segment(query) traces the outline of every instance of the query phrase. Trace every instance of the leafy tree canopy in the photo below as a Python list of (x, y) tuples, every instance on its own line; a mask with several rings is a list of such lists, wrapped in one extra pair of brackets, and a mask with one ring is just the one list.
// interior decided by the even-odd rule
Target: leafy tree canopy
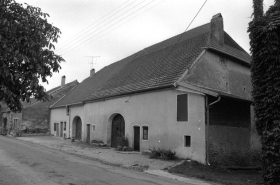
[(6, 103), (11, 110), (16, 111), (20, 111), (22, 107), (21, 101), (25, 101), (29, 102), (31, 97), (44, 101), (49, 98), (43, 86), (39, 84), (39, 78), (43, 82), (47, 82), (47, 77), (51, 77), (53, 72), (58, 72), (60, 68), (60, 62), (65, 60), (63, 58), (55, 54), (53, 50), (55, 49), (53, 43), (56, 42), (61, 32), (58, 28), (47, 22), (48, 14), (42, 12), (40, 8), (34, 7), (27, 4), (20, 4), (12, 0), (0, 0), (0, 100)]

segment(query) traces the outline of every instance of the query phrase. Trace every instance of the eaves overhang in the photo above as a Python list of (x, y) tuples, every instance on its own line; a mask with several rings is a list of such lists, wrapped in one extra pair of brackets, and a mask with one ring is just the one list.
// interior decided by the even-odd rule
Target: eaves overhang
[(153, 88), (144, 90), (142, 90), (134, 91), (120, 94), (108, 96), (103, 97), (99, 98), (94, 98), (86, 100), (83, 101), (84, 104), (94, 102), (100, 101), (104, 101), (110, 99), (126, 96), (130, 95), (134, 95), (148, 92), (162, 90), (169, 89), (173, 89), (175, 88), (173, 84), (169, 85)]
[(210, 95), (216, 97), (220, 96), (223, 97), (235, 99), (241, 100), (249, 102), (254, 102), (250, 99), (246, 98), (232, 94), (224, 92), (221, 92), (217, 90), (199, 86), (190, 83), (182, 82), (177, 82), (176, 85), (177, 87), (180, 86), (191, 89), (192, 90), (208, 95)]
[(176, 85), (177, 87), (180, 86), (191, 89), (192, 90), (197, 91), (201, 93), (210, 95), (216, 97), (220, 96), (219, 95), (218, 93), (204, 88), (202, 87), (197, 86), (189, 83), (183, 82), (177, 82)]
[(77, 103), (73, 103), (67, 104), (56, 106), (50, 107), (50, 109), (61, 108), (65, 107), (78, 106), (84, 105), (84, 103), (83, 102), (79, 102)]

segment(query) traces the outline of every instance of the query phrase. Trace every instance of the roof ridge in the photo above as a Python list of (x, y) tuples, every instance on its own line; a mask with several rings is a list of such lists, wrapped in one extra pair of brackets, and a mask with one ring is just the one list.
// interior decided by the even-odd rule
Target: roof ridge
[[(171, 80), (171, 77), (174, 81), (175, 78), (178, 79), (180, 75), (172, 74), (170, 73), (165, 76), (161, 75), (159, 76), (151, 74), (157, 73), (158, 70), (162, 68), (162, 65), (167, 65), (171, 67), (169, 62), (170, 58), (174, 58), (174, 56), (169, 56), (169, 52), (175, 47), (175, 51), (170, 53), (176, 54), (177, 50), (183, 47), (183, 48), (192, 45), (195, 47), (202, 49), (202, 44), (204, 47), (207, 43), (207, 39), (210, 32), (204, 32), (204, 33), (181, 41), (160, 49), (144, 55), (139, 57), (134, 58), (131, 62), (127, 63), (119, 72), (114, 75), (95, 91), (90, 94), (85, 100), (86, 101), (91, 99), (98, 94), (103, 93), (107, 94), (116, 93), (120, 93), (125, 92), (131, 88), (135, 88), (137, 85), (142, 87), (146, 85), (156, 85), (157, 82), (164, 83)], [(151, 69), (149, 74), (146, 74), (150, 77), (146, 78), (141, 77), (133, 81), (125, 80), (132, 76), (130, 75), (121, 75), (122, 71), (130, 70), (131, 66), (134, 70), (138, 69), (141, 70), (146, 70), (141, 68), (147, 66), (150, 62), (155, 63), (153, 70)], [(185, 63), (186, 58), (184, 59), (179, 56), (176, 60), (184, 60), (180, 62)], [(146, 57), (148, 57), (149, 62), (145, 63), (139, 62), (139, 60), (144, 62)], [(114, 84), (115, 81), (123, 81), (120, 83)], [(165, 52), (165, 55), (157, 54), (157, 53)], [(139, 75), (134, 73), (133, 78)], [(190, 49), (191, 53), (197, 52)], [(136, 68), (134, 68), (136, 64), (134, 63), (139, 63)], [(185, 54), (183, 55), (189, 55), (187, 50)], [(194, 60), (190, 58), (186, 60)], [(187, 68), (187, 63), (184, 69)], [(196, 43), (200, 43), (198, 46)], [(167, 61), (165, 62), (159, 62), (161, 61)], [(151, 66), (147, 68), (151, 68)], [(148, 89), (151, 87), (147, 87)], [(172, 70), (171, 68), (168, 69)]]
[(66, 84), (61, 87), (62, 86), (57, 86), (56, 88), (58, 89), (55, 89), (55, 90), (48, 93), (50, 95), (58, 91), (63, 89), (63, 88), (67, 87), (76, 81), (79, 82), (76, 80), (74, 80)]
[[(65, 93), (63, 96), (50, 106), (50, 108), (55, 107), (55, 105), (65, 97), (66, 97), (68, 93), (69, 93), (77, 87), (78, 85), (79, 84), (81, 83), (77, 83), (78, 84), (74, 86), (73, 86), (70, 91)], [(79, 82), (76, 80), (75, 80), (75, 81)], [(74, 82), (74, 81), (73, 80), (73, 82)]]
[[(163, 40), (159, 42), (144, 48), (140, 51), (145, 51), (146, 53), (146, 55), (152, 53), (157, 52), (155, 51), (159, 51), (166, 48), (177, 44), (185, 41), (202, 35), (208, 33), (212, 32), (211, 31), (209, 28), (209, 30), (204, 32), (205, 33), (198, 34), (184, 39), (183, 37), (184, 35), (187, 36), (186, 34), (191, 32), (197, 29), (198, 30), (202, 27), (210, 25), (210, 23), (206, 23), (206, 24), (201, 25), (197, 27), (191, 29), (187, 31), (185, 31), (181, 33), (167, 39)], [(148, 52), (147, 50), (151, 48), (166, 42), (171, 41), (172, 43), (172, 39), (176, 39), (175, 38), (180, 36), (183, 35), (182, 38), (178, 38), (180, 39), (174, 42), (175, 43), (170, 44), (167, 46), (162, 47), (152, 52)], [(144, 54), (143, 56), (145, 56)]]
[[(66, 87), (70, 86), (71, 84), (75, 82), (80, 83), (76, 80), (78, 79), (74, 80), (66, 84), (62, 87), (56, 86), (58, 87), (52, 88), (55, 89), (55, 90), (48, 93), (48, 95), (51, 95), (65, 88)], [(28, 105), (23, 107), (24, 108), (26, 108), (33, 105), (34, 104), (41, 101), (42, 100), (35, 99), (35, 101), (34, 102), (30, 102), (30, 104), (26, 104)]]
[(167, 49), (171, 47), (173, 47), (178, 44), (180, 43), (189, 41), (200, 37), (204, 35), (208, 34), (210, 33), (206, 33), (192, 37), (188, 39), (183, 40), (179, 42), (173, 44), (166, 47), (161, 48), (155, 51), (148, 53), (145, 55), (138, 57), (134, 58), (134, 60), (137, 59), (141, 59), (142, 57), (146, 57), (147, 55), (156, 53), (161, 51), (165, 49)]

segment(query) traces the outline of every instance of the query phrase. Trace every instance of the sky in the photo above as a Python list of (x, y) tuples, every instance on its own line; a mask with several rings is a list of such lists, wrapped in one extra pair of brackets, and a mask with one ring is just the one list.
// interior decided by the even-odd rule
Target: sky
[[(252, 0), (209, 0), (205, 3), (205, 0), (15, 0), (19, 3), (26, 3), (36, 7), (40, 7), (42, 11), (49, 14), (48, 22), (59, 28), (62, 32), (58, 41), (55, 45), (55, 53), (62, 56), (66, 61), (61, 63), (61, 68), (59, 73), (54, 73), (52, 77), (48, 79), (48, 83), (42, 83), (46, 90), (49, 90), (60, 85), (62, 76), (66, 75), (66, 83), (76, 80), (81, 82), (90, 75), (90, 70), (93, 68), (97, 71), (110, 64), (118, 61), (128, 56), (149, 46), (157, 43), (184, 32), (189, 25), (188, 30), (210, 22), (212, 16), (218, 13), (222, 13), (224, 24), (224, 30), (245, 50), (250, 54), (249, 37), (247, 32), (248, 24), (251, 20), (252, 11)], [(266, 11), (274, 2), (274, 0), (264, 0), (264, 10)], [(205, 4), (197, 16), (191, 24), (191, 22), (204, 3)]]

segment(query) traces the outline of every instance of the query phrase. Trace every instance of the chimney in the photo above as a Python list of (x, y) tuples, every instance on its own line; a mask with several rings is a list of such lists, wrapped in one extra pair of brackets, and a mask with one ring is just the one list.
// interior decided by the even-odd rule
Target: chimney
[(63, 77), (62, 75), (61, 82), (61, 86), (62, 88), (65, 84), (65, 80), (66, 80), (65, 74)]
[(95, 69), (94, 68), (90, 70), (90, 77), (93, 77), (95, 73)]
[(216, 39), (218, 42), (220, 46), (224, 46), (224, 34), (223, 19), (221, 13), (217, 13), (219, 14), (214, 15), (211, 20), (211, 37), (217, 38)]

